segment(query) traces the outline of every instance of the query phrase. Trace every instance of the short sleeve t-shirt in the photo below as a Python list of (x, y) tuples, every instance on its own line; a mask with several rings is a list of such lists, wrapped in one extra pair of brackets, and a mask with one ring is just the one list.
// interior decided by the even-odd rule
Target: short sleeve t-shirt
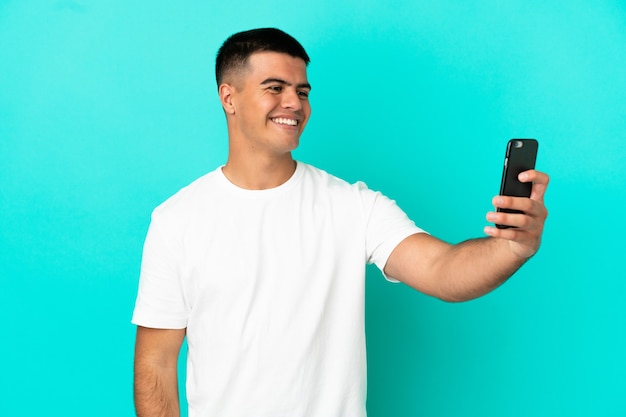
[(219, 168), (193, 182), (155, 209), (144, 247), (139, 289), (132, 323), (151, 328), (187, 329), (188, 356), (187, 369), (187, 396), (190, 417), (280, 417), (365, 417), (366, 369), (364, 322), (365, 264), (374, 263), (382, 270), (395, 246), (411, 234), (422, 232), (392, 200), (360, 183), (350, 184), (312, 166), (298, 162), (294, 175), (281, 186), (266, 190), (244, 190), (230, 183)]

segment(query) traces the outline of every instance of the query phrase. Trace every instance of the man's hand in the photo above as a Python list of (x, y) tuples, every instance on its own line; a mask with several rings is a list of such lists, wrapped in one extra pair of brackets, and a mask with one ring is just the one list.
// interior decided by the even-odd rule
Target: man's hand
[(495, 196), (492, 204), (497, 208), (520, 210), (525, 214), (515, 214), (500, 212), (489, 212), (486, 217), (488, 221), (499, 224), (505, 224), (516, 228), (500, 229), (490, 226), (485, 227), (484, 232), (492, 237), (508, 240), (512, 252), (517, 256), (523, 259), (529, 258), (536, 253), (540, 245), (545, 221), (548, 213), (544, 203), (544, 197), (549, 181), (549, 175), (535, 170), (530, 170), (521, 173), (518, 178), (522, 182), (534, 182), (530, 198), (503, 196)]

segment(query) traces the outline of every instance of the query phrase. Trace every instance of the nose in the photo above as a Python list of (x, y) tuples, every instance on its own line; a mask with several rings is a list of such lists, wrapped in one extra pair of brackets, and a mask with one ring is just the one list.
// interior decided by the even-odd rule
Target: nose
[(294, 89), (286, 89), (282, 96), (282, 100), (281, 105), (283, 108), (295, 111), (298, 111), (302, 109), (302, 103), (299, 96), (297, 91)]

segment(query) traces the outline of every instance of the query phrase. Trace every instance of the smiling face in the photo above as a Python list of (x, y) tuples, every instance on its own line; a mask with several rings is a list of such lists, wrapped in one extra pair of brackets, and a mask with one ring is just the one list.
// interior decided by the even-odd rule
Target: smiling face
[(300, 137), (310, 116), (311, 110), (308, 98), (311, 87), (308, 82), (305, 62), (300, 58), (293, 57), (287, 54), (274, 52), (258, 52), (251, 55), (244, 69), (228, 76), (219, 88), (220, 96), (227, 118), (231, 151), (263, 153), (271, 157), (278, 157), (287, 155), (298, 146)]

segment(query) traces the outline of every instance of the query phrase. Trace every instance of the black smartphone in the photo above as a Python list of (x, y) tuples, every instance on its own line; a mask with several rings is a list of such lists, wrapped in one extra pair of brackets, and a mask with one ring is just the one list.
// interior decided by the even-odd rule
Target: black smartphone
[[(532, 188), (532, 183), (523, 183), (518, 180), (518, 175), (522, 172), (535, 168), (535, 164), (538, 150), (538, 142), (534, 139), (511, 139), (507, 145), (500, 190), (500, 195), (523, 197), (530, 197)], [(504, 209), (498, 209), (498, 211), (509, 213), (524, 213), (518, 210)], [(496, 227), (503, 229), (513, 227), (496, 223)]]

